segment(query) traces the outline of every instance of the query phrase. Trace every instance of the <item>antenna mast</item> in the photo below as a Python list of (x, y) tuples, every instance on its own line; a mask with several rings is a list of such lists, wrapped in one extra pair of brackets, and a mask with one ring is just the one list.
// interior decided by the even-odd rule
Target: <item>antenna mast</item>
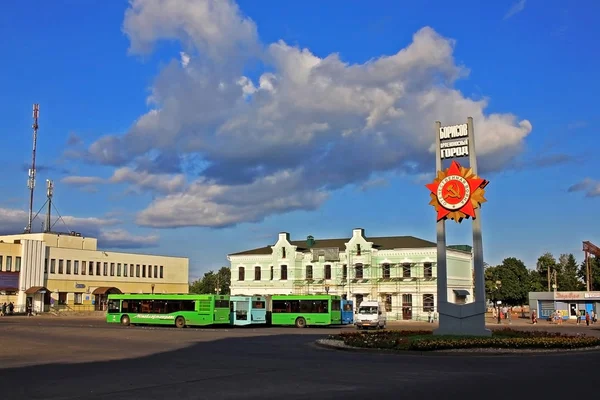
[(44, 232), (50, 232), (52, 227), (51, 222), (52, 199), (53, 193), (53, 181), (48, 179), (46, 180), (47, 186), (47, 203), (48, 205), (47, 210), (45, 227)]
[(36, 159), (37, 134), (38, 126), (39, 108), (39, 104), (33, 104), (33, 139), (32, 162), (31, 169), (29, 169), (28, 187), (30, 191), (29, 207), (28, 216), (28, 223), (24, 233), (31, 233), (33, 216), (33, 207), (34, 191), (35, 183), (36, 167), (35, 163)]

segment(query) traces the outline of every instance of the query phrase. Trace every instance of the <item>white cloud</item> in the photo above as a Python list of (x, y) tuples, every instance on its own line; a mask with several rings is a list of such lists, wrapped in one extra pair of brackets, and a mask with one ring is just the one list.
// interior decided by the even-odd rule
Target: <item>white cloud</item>
[(170, 193), (183, 190), (186, 184), (186, 177), (182, 174), (152, 174), (145, 171), (140, 172), (127, 167), (123, 167), (115, 170), (110, 178), (106, 179), (98, 177), (86, 176), (69, 176), (62, 179), (61, 182), (67, 184), (75, 186), (81, 186), (89, 189), (89, 184), (119, 184), (123, 183), (132, 185), (132, 189), (139, 191), (149, 190), (164, 194)]
[(590, 178), (585, 178), (585, 179), (575, 184), (568, 188), (568, 192), (573, 192), (580, 191), (585, 192), (585, 197), (596, 197), (600, 196), (600, 181), (597, 181)]
[[(174, 59), (156, 78), (149, 99), (152, 109), (140, 117), (124, 136), (104, 136), (88, 147), (85, 159), (121, 168), (147, 160), (150, 154), (158, 154), (173, 162), (173, 155), (201, 160), (201, 176), (184, 189), (182, 177), (166, 186), (168, 190), (153, 188), (169, 195), (157, 199), (137, 217), (140, 224), (165, 227), (188, 226), (224, 226), (245, 221), (257, 221), (269, 215), (298, 209), (311, 210), (319, 206), (331, 191), (349, 184), (361, 184), (377, 177), (380, 172), (395, 171), (419, 176), (432, 170), (433, 121), (440, 120), (445, 125), (465, 122), (468, 115), (474, 118), (480, 172), (503, 169), (521, 152), (524, 140), (532, 129), (531, 123), (510, 114), (485, 114), (487, 100), (477, 101), (467, 98), (453, 87), (456, 80), (468, 75), (468, 70), (454, 61), (454, 42), (426, 26), (415, 33), (410, 44), (393, 55), (379, 57), (362, 64), (348, 64), (335, 53), (319, 58), (309, 50), (291, 46), (282, 41), (263, 46), (259, 43), (255, 25), (231, 1), (133, 1), (125, 16), (124, 28), (131, 40), (131, 50), (137, 52), (150, 51), (155, 41), (177, 39), (185, 45), (187, 58)], [(270, 68), (254, 82), (242, 74), (242, 67), (257, 58)], [(133, 182), (154, 182), (162, 164), (157, 161), (144, 177), (131, 177), (133, 169), (119, 170)]]
[[(132, 235), (121, 229), (115, 229), (115, 226), (121, 224), (120, 220), (112, 218), (62, 216), (62, 220), (52, 219), (53, 231), (64, 232), (73, 231), (80, 232), (83, 236), (96, 237), (100, 247), (113, 248), (129, 248), (129, 249), (155, 246), (159, 239), (157, 235), (141, 236)], [(17, 209), (0, 208), (0, 234), (18, 234), (23, 232), (27, 224), (27, 212)], [(33, 220), (32, 229), (33, 232), (41, 232), (41, 224), (45, 219), (45, 215), (43, 215)]]
[(526, 4), (526, 0), (519, 0), (518, 2), (513, 4), (506, 14), (505, 13), (504, 19), (508, 19), (524, 10)]

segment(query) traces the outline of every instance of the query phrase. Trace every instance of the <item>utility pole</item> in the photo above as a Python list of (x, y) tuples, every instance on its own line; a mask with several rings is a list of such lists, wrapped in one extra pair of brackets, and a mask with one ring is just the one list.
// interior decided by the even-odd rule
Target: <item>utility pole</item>
[(52, 181), (48, 179), (46, 180), (47, 188), (47, 203), (48, 205), (47, 210), (45, 227), (44, 232), (50, 232), (52, 227), (51, 222), (52, 196), (53, 198), (53, 181)]
[(552, 291), (551, 290), (551, 277), (550, 268), (548, 265), (547, 270), (547, 276), (548, 292)]
[(33, 104), (33, 126), (32, 124), (33, 132), (33, 139), (32, 162), (31, 169), (29, 169), (28, 186), (30, 193), (28, 216), (28, 222), (24, 233), (31, 233), (32, 227), (33, 211), (34, 189), (35, 185), (36, 169), (36, 156), (37, 136), (38, 126), (39, 108), (39, 104)]

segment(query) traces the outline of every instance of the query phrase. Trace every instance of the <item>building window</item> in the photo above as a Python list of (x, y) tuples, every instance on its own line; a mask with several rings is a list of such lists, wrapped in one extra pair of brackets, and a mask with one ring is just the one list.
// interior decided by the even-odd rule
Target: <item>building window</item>
[(134, 277), (134, 264), (130, 264), (130, 272), (129, 276), (132, 277)]
[(284, 258), (285, 260), (286, 256), (286, 249), (284, 246), (282, 249), (282, 258)]
[(411, 264), (406, 263), (402, 265), (403, 277), (404, 278), (410, 278), (411, 276)]
[(361, 254), (361, 245), (359, 244), (357, 244), (356, 247), (357, 256), (360, 256)]
[(64, 266), (63, 268), (64, 261), (61, 259), (59, 259), (58, 266), (58, 274), (63, 274), (64, 272)]
[(362, 279), (363, 277), (363, 265), (361, 264), (356, 264), (355, 267), (355, 278), (358, 279)]
[(342, 268), (342, 279), (345, 280), (347, 279), (348, 273), (348, 268), (346, 264), (344, 264)]
[(140, 265), (138, 264), (136, 264), (136, 277), (140, 277)]
[(386, 263), (382, 265), (382, 278), (386, 279), (390, 279), (391, 275), (390, 266), (391, 265)]
[(158, 267), (161, 269), (159, 269), (160, 273), (160, 278), (163, 278), (163, 266)]
[(120, 278), (121, 274), (122, 267), (121, 263), (117, 263), (117, 276), (119, 276)]
[(66, 274), (71, 274), (71, 260), (66, 260)]
[(424, 278), (432, 278), (433, 276), (433, 272), (432, 263), (425, 263), (424, 266)]
[(86, 275), (87, 267), (87, 263), (86, 261), (82, 261), (81, 272), (82, 275)]
[(158, 266), (156, 265), (154, 265), (154, 278), (158, 278)]
[(128, 264), (123, 264), (123, 275), (124, 277), (128, 277)]
[(101, 275), (101, 262), (96, 262), (96, 275), (99, 276)]
[(238, 281), (244, 281), (245, 279), (245, 268), (243, 267), (239, 267), (238, 270)]
[(313, 278), (313, 269), (312, 265), (308, 265), (306, 266), (305, 275), (306, 279), (312, 280)]
[(115, 263), (110, 263), (110, 276), (114, 276), (115, 274)]
[(50, 262), (50, 272), (51, 274), (55, 274), (56, 268), (56, 261), (55, 259), (51, 259)]
[(274, 266), (270, 266), (270, 280), (274, 280)]
[(103, 264), (103, 274), (104, 276), (108, 276), (108, 264), (109, 263), (105, 262)]
[(426, 312), (433, 312), (434, 310), (434, 295), (432, 294), (424, 294), (423, 297), (423, 311)]
[(4, 257), (0, 255), (0, 271), (2, 271), (3, 258)]
[(364, 296), (361, 294), (357, 294), (356, 296), (355, 294), (356, 302), (356, 307), (358, 308), (363, 301)]
[(58, 295), (58, 304), (61, 305), (65, 305), (67, 302), (67, 293), (65, 292), (59, 292)]
[(281, 268), (280, 280), (287, 280), (287, 265), (282, 265)]
[(73, 273), (76, 275), (80, 274), (79, 273), (79, 262), (78, 260), (74, 260), (73, 263)]
[[(48, 272), (48, 260), (46, 257), (44, 264), (44, 273), (47, 274)], [(0, 272), (1, 270), (1, 255), (0, 257)]]
[(402, 297), (402, 319), (405, 320), (411, 320), (412, 318), (412, 295), (410, 294), (403, 294)]
[(256, 266), (254, 269), (254, 279), (258, 281), (262, 280), (261, 279), (261, 268), (260, 266)]
[(93, 261), (89, 261), (88, 264), (88, 269), (89, 273), (88, 273), (90, 276), (93, 275), (93, 271), (94, 263)]
[(83, 298), (82, 293), (74, 293), (74, 304), (79, 305), (83, 304)]
[(324, 279), (331, 279), (331, 265), (325, 265), (324, 270)]
[(6, 256), (6, 271), (9, 272), (12, 270), (12, 256)]
[(15, 272), (20, 272), (21, 268), (21, 258), (20, 256), (16, 256), (15, 259)]
[(384, 301), (385, 305), (385, 311), (387, 312), (391, 312), (392, 310), (392, 295), (390, 294), (386, 294), (385, 297)]

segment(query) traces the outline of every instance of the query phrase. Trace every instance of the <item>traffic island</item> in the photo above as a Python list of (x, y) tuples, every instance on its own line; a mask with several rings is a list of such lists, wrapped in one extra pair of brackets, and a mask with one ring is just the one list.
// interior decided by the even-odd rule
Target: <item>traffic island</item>
[(319, 346), (344, 350), (350, 350), (401, 353), (411, 352), (432, 353), (464, 352), (469, 353), (493, 353), (498, 354), (519, 353), (557, 352), (580, 350), (600, 350), (600, 338), (581, 334), (575, 335), (564, 334), (557, 332), (531, 331), (522, 331), (506, 328), (492, 331), (492, 336), (456, 336), (434, 335), (429, 331), (390, 330), (369, 332), (347, 332), (329, 336), (327, 339), (323, 339), (316, 341)]

